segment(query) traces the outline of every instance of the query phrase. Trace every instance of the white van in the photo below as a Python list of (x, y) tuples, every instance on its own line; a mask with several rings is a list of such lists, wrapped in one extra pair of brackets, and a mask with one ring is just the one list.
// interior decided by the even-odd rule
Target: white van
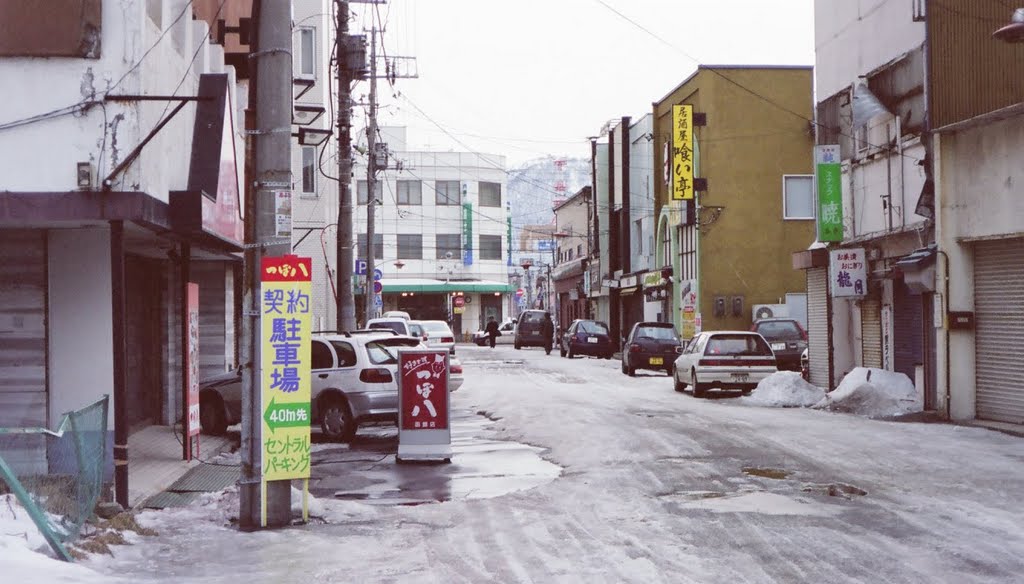
[(406, 320), (411, 320), (411, 317), (409, 313), (404, 311), (399, 311), (388, 311), (383, 313), (382, 318), (400, 318)]

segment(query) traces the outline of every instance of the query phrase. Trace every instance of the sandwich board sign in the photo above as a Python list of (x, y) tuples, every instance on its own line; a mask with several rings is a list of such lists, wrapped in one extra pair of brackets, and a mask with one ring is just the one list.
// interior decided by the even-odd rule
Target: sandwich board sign
[(448, 383), (449, 365), (449, 353), (446, 349), (439, 350), (404, 348), (399, 351), (398, 366), (399, 421), (399, 444), (396, 458), (397, 462), (416, 461), (437, 461), (450, 462), (452, 456)]

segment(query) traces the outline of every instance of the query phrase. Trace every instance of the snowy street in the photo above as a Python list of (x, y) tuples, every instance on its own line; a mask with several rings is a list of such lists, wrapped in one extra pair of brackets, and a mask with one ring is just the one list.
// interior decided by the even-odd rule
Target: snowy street
[(813, 410), (751, 407), (730, 396), (699, 400), (673, 390), (669, 376), (639, 371), (634, 379), (621, 374), (618, 360), (565, 359), (534, 349), (459, 347), (467, 381), (453, 396), (453, 407), (463, 412), (485, 412), (495, 436), (541, 448), (543, 458), (563, 468), (561, 475), (532, 488), (491, 498), (464, 498), (409, 507), (318, 499), (316, 509), (327, 521), (285, 530), (248, 534), (232, 529), (227, 518), (237, 514), (237, 498), (227, 495), (204, 506), (143, 514), (139, 522), (160, 532), (156, 537), (132, 536), (133, 545), (113, 547), (114, 558), (97, 555), (75, 567), (15, 555), (15, 567), (45, 569), (43, 582), (420, 582), (964, 582), (1024, 582), (1024, 440), (988, 430), (947, 425), (883, 421)]

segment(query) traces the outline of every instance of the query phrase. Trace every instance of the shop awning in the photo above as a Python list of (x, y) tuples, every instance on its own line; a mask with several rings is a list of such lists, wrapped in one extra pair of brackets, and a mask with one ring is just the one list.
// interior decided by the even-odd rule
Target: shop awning
[(436, 293), (462, 292), (467, 293), (508, 293), (514, 291), (513, 286), (505, 282), (482, 280), (471, 280), (451, 281), (423, 278), (385, 278), (381, 280), (384, 294), (407, 292)]

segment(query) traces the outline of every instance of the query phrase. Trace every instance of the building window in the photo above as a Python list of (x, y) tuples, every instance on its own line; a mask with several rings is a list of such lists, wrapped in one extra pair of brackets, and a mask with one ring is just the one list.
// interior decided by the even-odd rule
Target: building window
[(459, 205), (461, 201), (460, 188), (460, 183), (457, 181), (436, 181), (435, 185), (436, 193), (435, 205)]
[(422, 205), (422, 183), (418, 180), (397, 180), (397, 204), (402, 205)]
[(578, 244), (576, 250), (577, 256), (582, 258), (583, 254), (583, 246), (582, 244)]
[(305, 194), (317, 194), (316, 183), (316, 175), (317, 153), (315, 146), (303, 146), (301, 151), (302, 157), (301, 192)]
[(481, 234), (479, 237), (479, 256), (481, 260), (501, 260), (501, 235), (485, 235)]
[[(361, 180), (357, 182), (357, 205), (364, 205), (368, 204), (368, 185), (367, 181)], [(375, 200), (378, 205), (383, 201), (382, 194), (382, 181), (375, 181)]]
[[(383, 260), (383, 234), (376, 233), (378, 234), (374, 234), (374, 258), (378, 260)], [(357, 234), (357, 257), (364, 259), (366, 258), (367, 243), (366, 242), (366, 233)]]
[(296, 66), (300, 77), (309, 78), (315, 77), (315, 30), (311, 28), (300, 28), (298, 31), (298, 40), (297, 61)]
[(501, 207), (501, 187), (500, 183), (484, 182), (479, 182), (479, 203), (481, 207)]
[(422, 235), (418, 234), (412, 235), (407, 235), (399, 234), (397, 237), (397, 253), (398, 259), (423, 259), (422, 246)]
[(461, 234), (436, 234), (436, 259), (448, 259), (461, 257)]
[(784, 195), (784, 219), (814, 220), (815, 216), (813, 184), (813, 175), (788, 175), (783, 177)]

